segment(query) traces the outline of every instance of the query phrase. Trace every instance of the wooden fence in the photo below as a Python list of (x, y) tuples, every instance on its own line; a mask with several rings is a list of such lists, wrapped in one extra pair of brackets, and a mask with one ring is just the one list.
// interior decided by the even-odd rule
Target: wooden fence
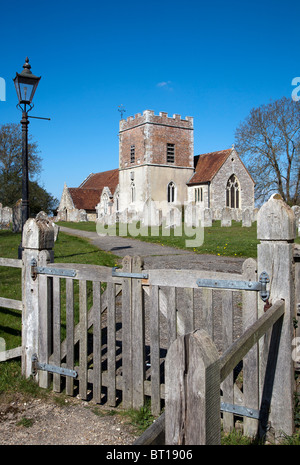
[[(291, 355), (294, 334), (293, 323), (296, 313), (295, 287), (299, 290), (298, 270), (293, 259), (295, 230), (293, 214), (278, 196), (274, 196), (261, 208), (258, 220), (258, 236), (261, 242), (258, 248), (258, 260), (246, 259), (241, 273), (225, 273), (194, 270), (154, 269), (144, 270), (140, 257), (124, 257), (122, 268), (115, 270), (98, 266), (53, 263), (54, 230), (47, 218), (31, 219), (26, 223), (23, 234), (22, 283), (22, 371), (25, 376), (35, 375), (41, 387), (48, 387), (52, 381), (54, 391), (65, 389), (68, 395), (79, 394), (81, 398), (100, 403), (107, 402), (112, 406), (121, 401), (124, 408), (140, 408), (150, 397), (152, 414), (159, 415), (165, 405), (166, 411), (154, 426), (156, 438), (164, 436), (164, 427), (173, 423), (173, 410), (183, 392), (188, 392), (194, 381), (187, 381), (186, 373), (199, 373), (198, 367), (208, 367), (211, 353), (215, 357), (219, 382), (213, 382), (213, 398), (218, 395), (218, 403), (205, 402), (222, 417), (224, 431), (232, 429), (237, 418), (242, 420), (245, 434), (254, 435), (261, 426), (260, 415), (266, 387), (262, 382), (268, 365), (270, 335), (268, 329), (284, 313), (275, 375), (272, 381), (272, 410), (268, 420), (275, 432), (284, 431), (287, 435), (293, 432), (294, 367)], [(214, 432), (209, 435), (195, 419), (203, 416), (199, 409), (193, 408), (194, 417), (189, 414), (186, 426), (193, 430), (193, 439), (179, 428), (180, 436), (172, 429), (165, 429), (168, 443), (192, 441), (198, 443), (219, 441), (207, 438), (219, 438), (220, 421), (214, 420)], [(195, 368), (187, 370), (185, 364), (188, 358), (182, 356), (197, 337), (201, 342), (195, 353), (200, 350), (202, 359), (197, 356)], [(268, 300), (260, 298), (260, 292), (250, 288), (258, 282), (264, 271), (269, 277), (267, 288), (270, 293)], [(193, 402), (210, 396), (198, 375), (196, 392), (183, 396)], [(178, 355), (171, 363), (165, 360), (173, 351)], [(0, 305), (5, 306), (8, 302), (0, 300)], [(249, 330), (252, 347), (249, 349)], [(15, 261), (15, 266), (21, 266), (20, 261)], [(210, 356), (205, 352), (209, 346)], [(0, 265), (9, 263), (5, 259)], [(10, 305), (21, 305), (11, 301)]]

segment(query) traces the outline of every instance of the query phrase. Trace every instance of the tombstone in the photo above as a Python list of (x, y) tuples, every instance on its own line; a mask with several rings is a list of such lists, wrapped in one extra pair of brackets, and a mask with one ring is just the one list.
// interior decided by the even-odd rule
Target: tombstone
[(154, 201), (148, 199), (145, 203), (143, 208), (142, 217), (142, 225), (146, 227), (149, 226), (160, 226), (162, 221), (162, 215), (161, 210), (158, 209)]
[(242, 217), (242, 227), (251, 227), (252, 223), (251, 217), (251, 213), (249, 209), (247, 208), (243, 210)]
[(213, 220), (221, 220), (221, 210), (218, 208), (217, 208), (213, 210)]
[(212, 210), (209, 208), (205, 208), (204, 211), (203, 223), (203, 227), (211, 227), (212, 225)]
[(199, 205), (198, 205), (193, 202), (187, 202), (189, 203), (185, 203), (184, 210), (184, 222), (187, 227), (196, 227), (198, 226), (201, 219), (201, 213), (202, 213)]
[(231, 209), (231, 214), (232, 220), (237, 221), (237, 222), (241, 221), (242, 218), (242, 214), (241, 209)]
[(16, 203), (13, 208), (12, 216), (13, 228), (13, 232), (16, 233), (21, 232), (22, 230), (22, 208), (21, 210), (22, 203), (22, 199), (19, 199)]
[(86, 211), (84, 209), (80, 209), (78, 213), (79, 217), (79, 221), (82, 222), (87, 222), (88, 220)]
[(166, 227), (171, 228), (181, 227), (182, 217), (182, 213), (180, 209), (175, 206), (171, 206), (168, 211), (167, 210), (165, 221), (166, 219)]
[(225, 207), (222, 209), (221, 218), (221, 226), (224, 227), (231, 227), (232, 223), (231, 208), (227, 207)]
[(259, 210), (259, 208), (254, 208), (252, 211), (252, 220), (253, 222), (257, 221), (257, 217)]
[(300, 236), (300, 206), (296, 206), (298, 205), (291, 207), (295, 215), (296, 221), (296, 225), (298, 233), (298, 236)]

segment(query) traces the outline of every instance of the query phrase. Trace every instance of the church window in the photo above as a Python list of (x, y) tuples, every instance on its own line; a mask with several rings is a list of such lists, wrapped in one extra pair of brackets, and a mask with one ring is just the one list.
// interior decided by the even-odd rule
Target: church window
[(108, 198), (107, 194), (104, 194), (103, 197), (103, 210), (104, 214), (107, 214), (108, 212)]
[(131, 202), (135, 202), (136, 196), (135, 185), (133, 181), (131, 184)]
[(203, 200), (203, 189), (201, 188), (195, 188), (195, 202), (202, 202)]
[(175, 144), (167, 143), (167, 163), (174, 163), (175, 161)]
[(175, 201), (175, 186), (174, 182), (171, 182), (168, 184), (167, 193), (168, 202), (171, 203)]
[(233, 174), (229, 179), (227, 183), (226, 190), (226, 206), (232, 208), (240, 208), (240, 187), (239, 182), (236, 176)]
[(130, 159), (131, 163), (134, 163), (135, 161), (135, 145), (131, 145), (130, 150)]

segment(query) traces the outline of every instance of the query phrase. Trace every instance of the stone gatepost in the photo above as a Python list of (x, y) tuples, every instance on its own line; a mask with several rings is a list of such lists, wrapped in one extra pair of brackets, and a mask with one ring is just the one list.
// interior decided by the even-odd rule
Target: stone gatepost
[(54, 228), (52, 223), (44, 212), (40, 212), (35, 219), (31, 218), (26, 221), (23, 230), (22, 243), (23, 247), (22, 262), (22, 299), (23, 303), (22, 316), (22, 375), (28, 378), (31, 374), (31, 358), (34, 353), (38, 353), (39, 331), (39, 282), (38, 275), (35, 279), (32, 275), (32, 261), (36, 261), (37, 266), (44, 266), (53, 261), (54, 233)]
[[(282, 322), (278, 322), (274, 325), (273, 330), (265, 334), (259, 342), (260, 352), (260, 384), (261, 414), (266, 418), (261, 418), (261, 434), (271, 427), (276, 439), (282, 432), (290, 436), (294, 432), (293, 415), (293, 402), (295, 385), (292, 355), (293, 325), (293, 319), (295, 315), (294, 294), (293, 245), (295, 236), (295, 217), (291, 208), (286, 205), (279, 194), (274, 194), (260, 209), (258, 215), (257, 236), (260, 241), (258, 248), (258, 277), (264, 270), (269, 275), (270, 281), (268, 285), (270, 290), (269, 304), (273, 304), (278, 300), (285, 300), (285, 313)], [(261, 299), (259, 299), (259, 316), (268, 311)], [(280, 340), (277, 359), (276, 355), (278, 344)], [(269, 346), (274, 347), (269, 353)], [(265, 376), (267, 371), (272, 376)]]

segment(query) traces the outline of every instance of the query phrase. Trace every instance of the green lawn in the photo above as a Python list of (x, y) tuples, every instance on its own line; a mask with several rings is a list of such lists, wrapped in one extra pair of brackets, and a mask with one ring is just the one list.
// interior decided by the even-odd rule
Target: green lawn
[[(119, 264), (120, 260), (117, 256), (100, 250), (92, 245), (87, 241), (80, 238), (67, 235), (60, 232), (54, 248), (55, 262), (60, 263), (80, 263), (113, 267)], [(9, 349), (19, 346), (21, 342), (21, 315), (19, 311), (10, 309), (0, 308), (0, 337), (5, 338), (6, 348)], [(21, 300), (21, 269), (8, 267), (0, 267), (0, 296), (3, 297), (17, 300)], [(0, 257), (9, 258), (18, 258), (18, 248), (21, 238), (21, 234), (15, 234), (10, 231), (0, 231)], [(62, 303), (62, 310), (64, 306)]]
[[(255, 221), (251, 227), (242, 227), (242, 223), (233, 221), (231, 227), (221, 227), (221, 221), (214, 221), (212, 227), (204, 228), (204, 243), (200, 246), (193, 246), (189, 249), (197, 253), (236, 257), (257, 258), (257, 245), (259, 242), (257, 239), (257, 224)], [(186, 241), (192, 240), (197, 236), (185, 234), (185, 229), (184, 227), (173, 230), (168, 230), (159, 228), (159, 234), (151, 234), (151, 229), (141, 231), (139, 223), (121, 229), (127, 232), (127, 237), (134, 237), (140, 240), (178, 248), (186, 248)], [(96, 231), (96, 224), (92, 222), (72, 223), (74, 222), (59, 222), (56, 224), (75, 229), (90, 231)], [(114, 233), (118, 235), (121, 230), (118, 224)], [(300, 237), (297, 237), (295, 242), (300, 244)]]

